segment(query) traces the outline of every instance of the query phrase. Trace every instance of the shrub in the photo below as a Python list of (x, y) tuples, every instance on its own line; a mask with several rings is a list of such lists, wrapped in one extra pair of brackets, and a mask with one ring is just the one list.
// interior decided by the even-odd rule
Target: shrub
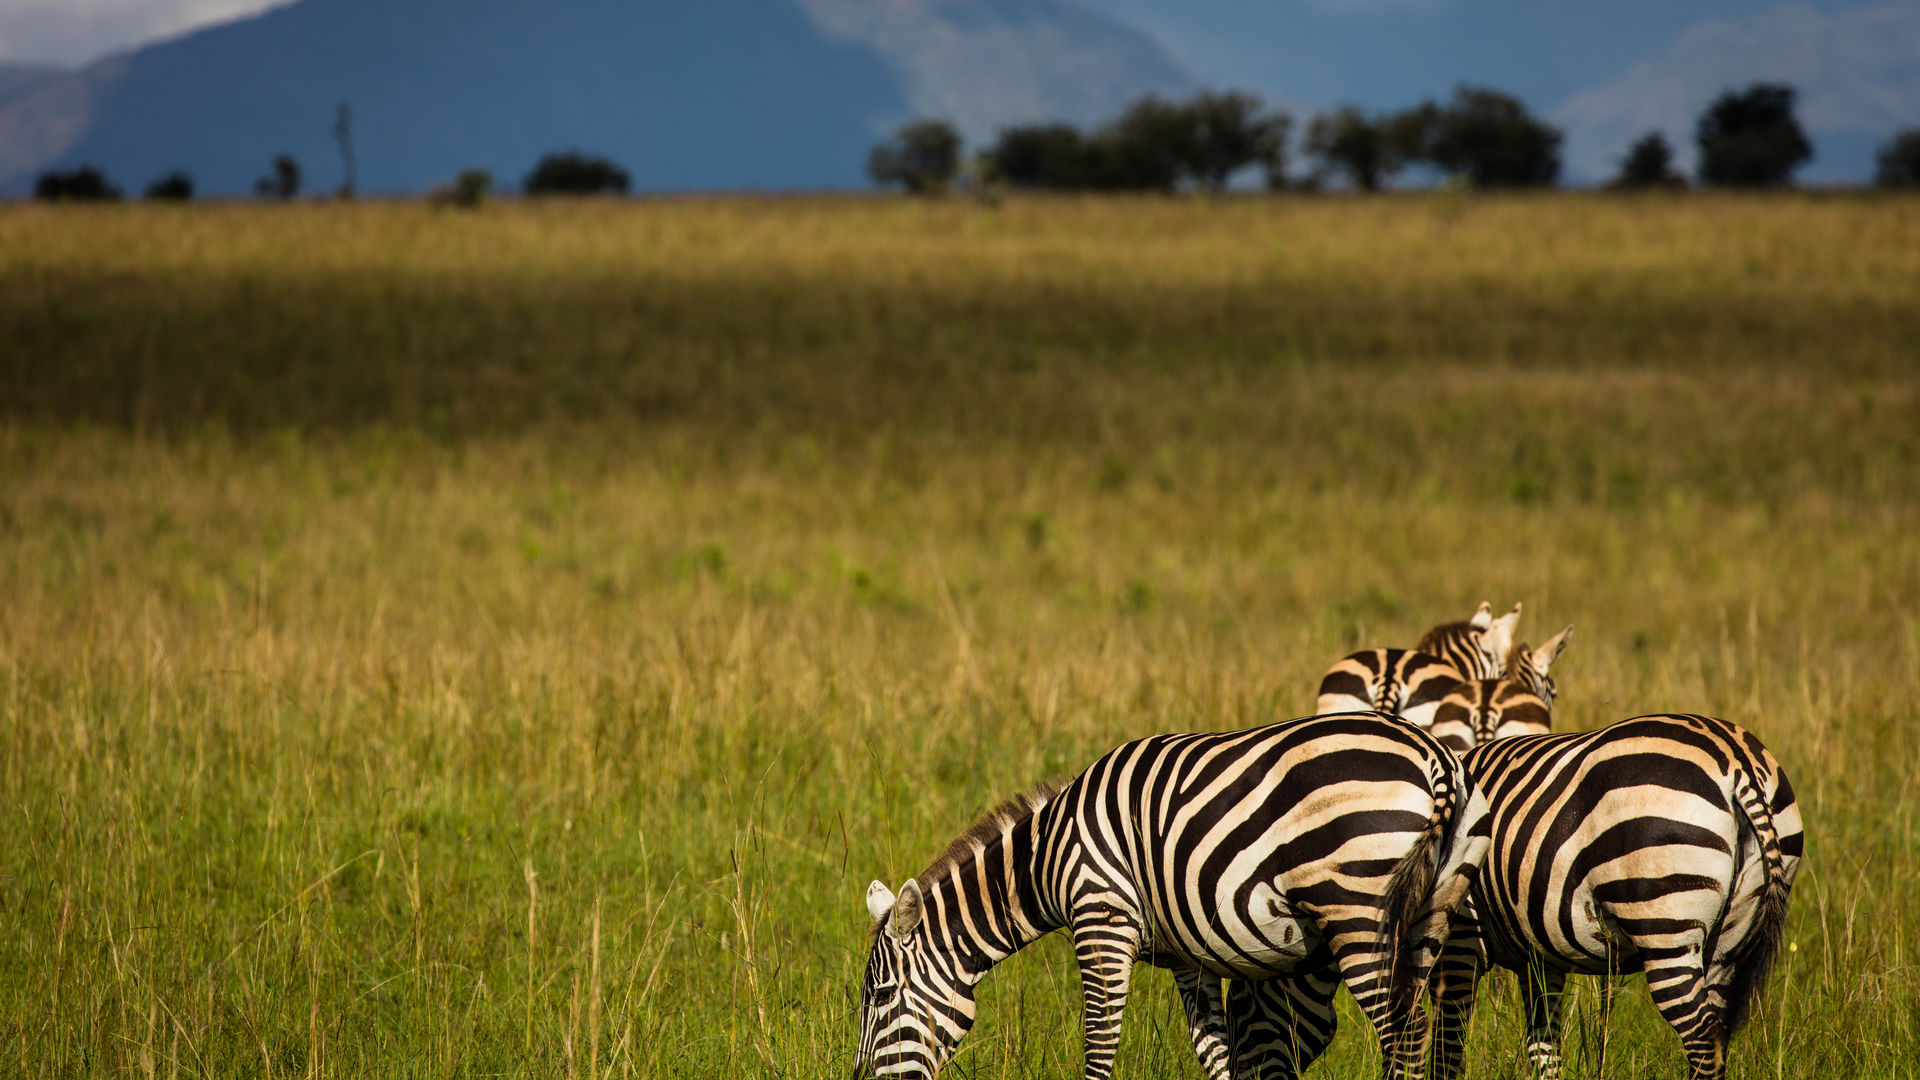
[(577, 151), (544, 155), (523, 182), (523, 189), (527, 195), (538, 196), (554, 195), (575, 196), (606, 194), (626, 194), (630, 187), (630, 175), (626, 170), (605, 157), (589, 156)]
[(1618, 190), (1638, 190), (1685, 187), (1686, 180), (1673, 168), (1673, 150), (1661, 132), (1655, 131), (1647, 133), (1631, 144), (1620, 164), (1619, 172), (1608, 186)]
[(145, 198), (150, 201), (186, 202), (192, 200), (195, 192), (194, 180), (184, 171), (176, 170), (150, 183), (145, 190)]
[(289, 155), (281, 154), (272, 159), (272, 171), (269, 175), (258, 178), (255, 183), (255, 194), (261, 197), (289, 201), (298, 196), (302, 182), (302, 171), (296, 160)]
[(51, 170), (41, 174), (36, 180), (35, 195), (38, 199), (54, 202), (83, 202), (116, 201), (122, 198), (122, 192), (110, 183), (100, 170), (90, 165), (82, 165), (69, 171)]
[(462, 171), (449, 183), (438, 186), (430, 192), (428, 198), (430, 203), (467, 209), (475, 209), (483, 205), (492, 192), (493, 176), (487, 169), (471, 168)]
[(890, 137), (872, 148), (867, 161), (867, 172), (875, 183), (883, 187), (900, 186), (912, 195), (942, 195), (950, 189), (959, 171), (962, 139), (952, 125), (942, 120), (922, 120), (902, 126)]

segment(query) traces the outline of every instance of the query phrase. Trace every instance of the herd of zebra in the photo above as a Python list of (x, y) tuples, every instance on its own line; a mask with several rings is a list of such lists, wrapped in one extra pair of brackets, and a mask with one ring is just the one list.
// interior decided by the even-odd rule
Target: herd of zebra
[(1041, 786), (990, 812), (896, 894), (877, 880), (867, 890), (872, 938), (861, 1003), (856, 1075), (933, 1078), (975, 1021), (975, 986), (996, 963), (1057, 928), (1073, 934), (1083, 987), (1084, 1077), (1110, 1077), (1134, 967), (1140, 961), (1173, 971), (1198, 1059), (1210, 1080), (1294, 1078), (1328, 1047), (1335, 1030), (1334, 993), (1343, 982), (1377, 1032), (1386, 1076), (1457, 1076), (1478, 979), (1493, 966), (1518, 972), (1525, 1006), (1526, 1051), (1543, 1077), (1559, 1076), (1561, 1003), (1567, 974), (1645, 973), (1654, 1006), (1679, 1035), (1692, 1078), (1724, 1077), (1728, 1047), (1778, 948), (1804, 839), (1798, 807), (1781, 766), (1753, 734), (1718, 718), (1678, 714), (1642, 716), (1585, 734), (1551, 734), (1552, 668), (1572, 627), (1535, 649), (1514, 639), (1520, 607), (1497, 619), (1484, 602), (1471, 620), (1434, 627), (1413, 649), (1364, 650), (1337, 663), (1322, 680), (1318, 715), (1239, 732), (1157, 735), (1121, 745), (1062, 787)]

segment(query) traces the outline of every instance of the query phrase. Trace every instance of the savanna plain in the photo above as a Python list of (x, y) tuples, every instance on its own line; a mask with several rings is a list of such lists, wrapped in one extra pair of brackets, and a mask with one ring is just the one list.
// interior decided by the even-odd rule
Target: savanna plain
[[(1524, 638), (1577, 627), (1555, 670), (1566, 729), (1671, 709), (1720, 715), (1757, 731), (1790, 770), (1810, 836), (1782, 959), (1732, 1061), (1739, 1077), (1911, 1077), (1920, 1071), (1920, 299), (1920, 200), (1863, 196), (1475, 197), (1454, 193), (1369, 199), (907, 201), (816, 197), (490, 205), (472, 213), (408, 204), (0, 209), (0, 1071), (28, 1077), (808, 1077), (845, 1074), (853, 1047), (869, 878), (897, 885), (998, 799), (1147, 732), (1245, 727), (1310, 712), (1319, 673), (1353, 647), (1408, 643), (1429, 624), (1524, 600)], [(998, 969), (949, 1076), (1076, 1077), (1079, 985), (1068, 941), (1048, 939)], [(1578, 981), (1566, 1032), (1571, 1076), (1676, 1077), (1684, 1064), (1639, 980)], [(1144, 969), (1127, 1017), (1122, 1076), (1198, 1077), (1170, 978)], [(1512, 979), (1489, 977), (1470, 1040), (1470, 1076), (1525, 1077)], [(1352, 1012), (1315, 1077), (1371, 1077), (1379, 1066), (1365, 1022)]]

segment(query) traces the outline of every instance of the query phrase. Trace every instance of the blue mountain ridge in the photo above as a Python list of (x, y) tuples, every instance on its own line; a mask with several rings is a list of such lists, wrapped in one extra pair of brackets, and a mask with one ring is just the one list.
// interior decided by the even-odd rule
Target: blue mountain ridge
[(311, 190), (332, 190), (344, 172), (331, 132), (337, 103), (348, 102), (362, 193), (420, 192), (469, 167), (487, 168), (506, 184), (517, 183), (543, 152), (573, 149), (610, 156), (630, 171), (636, 190), (785, 190), (862, 187), (867, 149), (890, 127), (945, 103), (963, 104), (975, 137), (1032, 114), (1086, 121), (1148, 91), (1187, 89), (1187, 79), (1152, 42), (1124, 25), (1063, 0), (894, 0), (882, 6), (835, 0), (571, 0), (304, 0), (100, 61), (0, 103), (0, 190), (20, 194), (40, 169), (91, 163), (131, 190), (173, 169), (185, 169), (211, 194), (244, 194), (280, 152), (301, 161)]

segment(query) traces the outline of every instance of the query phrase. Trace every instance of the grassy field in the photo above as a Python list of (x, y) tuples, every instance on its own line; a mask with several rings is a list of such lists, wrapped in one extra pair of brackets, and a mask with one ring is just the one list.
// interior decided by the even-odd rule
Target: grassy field
[[(1439, 197), (1011, 202), (1001, 207), (848, 199), (494, 205), (475, 215), (410, 206), (0, 208), (0, 1063), (20, 1076), (817, 1077), (846, 1071), (870, 877), (898, 885), (997, 798), (1145, 732), (1243, 726), (1308, 712), (1323, 667), (1357, 644), (1406, 644), (1429, 623), (1525, 600), (1527, 637), (1578, 626), (1556, 672), (1569, 728), (1671, 709), (1716, 713), (1758, 731), (1790, 770), (1810, 832), (1783, 963), (1734, 1056), (1739, 1076), (1896, 1078), (1920, 1071), (1920, 737), (1920, 201), (1861, 198)], [(1078, 985), (1068, 942), (1053, 939), (1003, 966), (950, 1076), (1076, 1077)], [(1679, 1046), (1629, 980), (1603, 1026), (1597, 988), (1582, 986), (1568, 1025), (1571, 1075), (1683, 1076)], [(1147, 970), (1128, 1016), (1122, 1076), (1197, 1077), (1170, 978)], [(1468, 1052), (1473, 1077), (1525, 1076), (1512, 985), (1490, 978)], [(1353, 1014), (1317, 1077), (1371, 1077), (1378, 1064)]]

